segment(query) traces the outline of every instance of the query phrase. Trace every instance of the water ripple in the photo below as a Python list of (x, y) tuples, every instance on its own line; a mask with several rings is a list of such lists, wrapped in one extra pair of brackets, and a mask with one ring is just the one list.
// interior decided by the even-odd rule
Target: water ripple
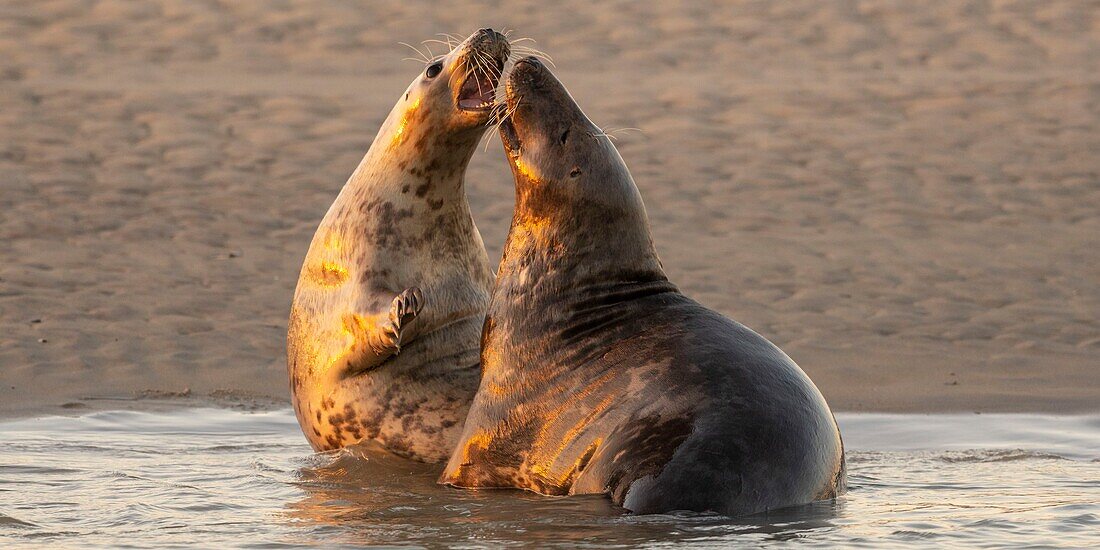
[(368, 444), (316, 455), (306, 447), (290, 410), (256, 413), (202, 409), (164, 413), (107, 411), (76, 418), (31, 419), (0, 423), (0, 493), (0, 539), (7, 546), (115, 546), (119, 545), (275, 548), (388, 544), (490, 548), (517, 546), (608, 548), (757, 545), (779, 542), (814, 547), (898, 547), (914, 545), (1097, 547), (1100, 522), (1100, 422), (1094, 417), (999, 416), (966, 416), (838, 415), (848, 446), (850, 492), (837, 500), (748, 518), (732, 519), (709, 514), (624, 515), (601, 496), (547, 498), (519, 491), (464, 491), (435, 485), (440, 466), (413, 463), (391, 456)]

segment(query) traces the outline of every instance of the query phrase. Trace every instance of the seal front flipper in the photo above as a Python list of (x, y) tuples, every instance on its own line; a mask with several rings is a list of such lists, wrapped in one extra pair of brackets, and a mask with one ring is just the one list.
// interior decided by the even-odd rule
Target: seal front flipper
[(348, 314), (343, 317), (344, 331), (354, 340), (342, 359), (336, 374), (340, 379), (364, 373), (377, 367), (390, 357), (399, 354), (402, 345), (410, 342), (414, 337), (413, 322), (421, 312), (425, 302), (422, 291), (417, 287), (410, 287), (393, 299), (388, 313), (366, 316), (358, 314)]

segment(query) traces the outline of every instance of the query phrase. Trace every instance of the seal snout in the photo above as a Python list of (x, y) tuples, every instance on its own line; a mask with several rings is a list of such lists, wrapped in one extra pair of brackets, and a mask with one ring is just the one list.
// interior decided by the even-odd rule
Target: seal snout
[(541, 60), (533, 56), (528, 56), (517, 60), (509, 78), (514, 82), (518, 83), (524, 81), (531, 82), (545, 72), (545, 67)]
[(533, 69), (542, 70), (544, 66), (540, 59), (534, 56), (527, 56), (517, 61), (517, 66), (522, 64), (531, 66)]
[(500, 136), (507, 151), (515, 157), (521, 149), (520, 134), (541, 133), (545, 131), (543, 122), (559, 118), (559, 114), (552, 112), (555, 104), (552, 98), (557, 95), (553, 89), (554, 76), (537, 56), (525, 56), (515, 62), (508, 75), (505, 93), (508, 115), (499, 127)]
[(495, 92), (506, 61), (510, 53), (510, 47), (504, 35), (488, 27), (480, 30), (472, 36), (464, 56), (464, 63), (466, 75), (458, 90), (456, 101), (459, 110), (474, 112), (483, 112), (491, 110), (495, 102)]
[(506, 40), (505, 36), (501, 33), (490, 28), (483, 28), (478, 31), (479, 37), (483, 38), (487, 38), (493, 40)]
[(536, 86), (545, 76), (548, 72), (541, 60), (533, 56), (527, 56), (516, 61), (510, 72), (506, 87), (507, 97), (510, 104), (525, 90)]

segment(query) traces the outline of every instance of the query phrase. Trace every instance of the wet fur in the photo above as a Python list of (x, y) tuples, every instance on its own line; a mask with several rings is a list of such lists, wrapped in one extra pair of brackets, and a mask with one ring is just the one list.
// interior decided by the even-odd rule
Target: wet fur
[(516, 208), (482, 335), (482, 379), (460, 440), (440, 481), (462, 487), (515, 487), (550, 495), (606, 493), (618, 504), (638, 514), (690, 510), (742, 515), (830, 498), (844, 490), (843, 448), (835, 421), (823, 397), (802, 370), (774, 345), (747, 328), (683, 296), (665, 276), (651, 239), (644, 207), (627, 168), (606, 136), (586, 118), (559, 82), (539, 62), (519, 63), (509, 81), (509, 106), (518, 105), (501, 131), (516, 181)]
[[(479, 338), (493, 278), (484, 245), (472, 218), (464, 190), (465, 170), (489, 119), (488, 113), (476, 115), (456, 110), (454, 97), (479, 50), (506, 59), (508, 44), (500, 34), (478, 32), (443, 58), (444, 70), (433, 80), (421, 73), (405, 92), (382, 126), (371, 147), (321, 222), (305, 259), (291, 309), (288, 336), (288, 371), (295, 410), (307, 439), (317, 451), (337, 448), (365, 439), (374, 439), (396, 454), (425, 461), (444, 461), (453, 447), (478, 383)], [(394, 298), (412, 286), (421, 289), (424, 307), (401, 331), (399, 350), (383, 349), (385, 323)]]

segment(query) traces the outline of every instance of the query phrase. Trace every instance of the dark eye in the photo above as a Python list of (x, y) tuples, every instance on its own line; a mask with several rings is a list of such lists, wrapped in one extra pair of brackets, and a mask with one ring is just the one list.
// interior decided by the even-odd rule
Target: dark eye
[(441, 72), (442, 68), (442, 60), (433, 64), (428, 67), (425, 74), (429, 78), (434, 78)]
[(561, 144), (565, 144), (567, 140), (570, 130), (567, 129), (561, 136), (560, 139)]
[(575, 167), (571, 170), (570, 174), (570, 177), (577, 177), (581, 174), (581, 170), (579, 168)]

